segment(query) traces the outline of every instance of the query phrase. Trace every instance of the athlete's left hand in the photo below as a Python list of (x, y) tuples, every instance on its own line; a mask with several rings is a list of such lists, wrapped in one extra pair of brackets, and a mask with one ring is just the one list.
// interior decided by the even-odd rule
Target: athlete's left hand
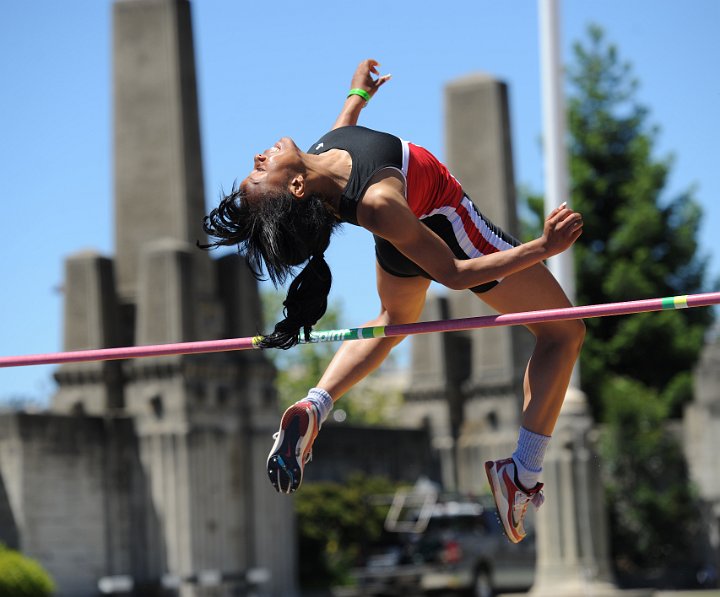
[[(391, 78), (390, 74), (384, 75), (380, 75), (377, 69), (380, 65), (375, 59), (366, 59), (359, 64), (351, 80), (351, 89), (359, 88), (368, 92), (371, 97), (375, 94), (378, 89)], [(377, 78), (372, 78), (374, 74)]]
[(547, 253), (547, 258), (567, 250), (582, 234), (583, 224), (582, 215), (568, 207), (565, 202), (549, 214), (545, 222), (542, 238), (544, 249)]

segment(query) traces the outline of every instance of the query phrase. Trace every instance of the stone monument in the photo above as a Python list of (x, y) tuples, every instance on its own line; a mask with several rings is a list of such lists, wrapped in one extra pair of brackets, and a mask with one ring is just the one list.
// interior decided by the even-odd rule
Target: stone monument
[[(419, 422), (424, 416), (430, 419), (434, 437), (434, 445), (441, 455), (443, 484), (446, 489), (480, 493), (487, 486), (482, 464), (485, 460), (509, 454), (514, 447), (522, 397), (522, 373), (529, 354), (531, 337), (524, 329), (503, 327), (455, 333), (422, 335), (413, 338), (411, 383), (406, 395), (406, 418)], [(512, 234), (518, 235), (507, 85), (482, 73), (452, 81), (445, 89), (447, 166), (483, 214)], [(426, 320), (490, 315), (495, 313), (470, 291), (450, 291), (444, 296), (429, 296), (422, 318)]]
[[(296, 593), (295, 542), (277, 539), (295, 534), (291, 500), (277, 495), (267, 481), (264, 463), (278, 419), (273, 367), (260, 351), (247, 351), (62, 365), (55, 374), (59, 386), (48, 415), (7, 415), (0, 418), (0, 534), (45, 564), (58, 583), (58, 597), (96, 595), (99, 581), (132, 582), (137, 594), (151, 594), (163, 582), (184, 596), (236, 594), (250, 571), (261, 571), (265, 580), (256, 594), (291, 595)], [(116, 0), (113, 7), (116, 256), (112, 259), (87, 251), (66, 260), (64, 350), (71, 350), (250, 336), (263, 327), (256, 281), (236, 254), (214, 259), (194, 245), (205, 240), (201, 226), (205, 208), (190, 3), (186, 0)]]
[[(488, 492), (483, 462), (510, 455), (515, 448), (523, 398), (522, 381), (533, 343), (532, 335), (522, 327), (501, 327), (448, 334), (432, 334), (413, 338), (411, 384), (406, 396), (407, 419), (420, 420), (422, 416), (429, 418), (435, 446), (441, 453), (443, 489), (480, 494)], [(607, 531), (598, 464), (593, 448), (595, 433), (582, 393), (571, 387), (551, 444), (543, 476), (550, 497), (537, 516), (537, 559), (536, 582), (530, 594), (537, 597), (609, 596), (618, 594), (609, 566)], [(447, 165), (480, 210), (494, 222), (517, 237), (518, 226), (513, 172), (507, 86), (486, 75), (473, 75), (450, 83), (446, 89)], [(494, 314), (474, 293), (464, 291), (429, 297), (422, 319), (459, 318)], [(523, 558), (530, 541), (518, 544), (518, 556)], [(535, 517), (530, 515), (530, 528)]]

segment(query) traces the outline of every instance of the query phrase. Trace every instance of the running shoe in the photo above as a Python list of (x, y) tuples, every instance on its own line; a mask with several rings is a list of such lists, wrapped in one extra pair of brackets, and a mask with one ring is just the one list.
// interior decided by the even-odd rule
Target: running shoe
[(542, 490), (543, 484), (539, 483), (533, 488), (528, 490), (521, 486), (518, 480), (516, 466), (512, 458), (485, 462), (486, 472), (501, 522), (508, 538), (514, 543), (519, 543), (526, 535), (523, 523), (528, 507), (531, 503), (537, 509), (544, 503), (544, 496)]
[(282, 417), (279, 430), (274, 436), (275, 442), (269, 454), (267, 462), (267, 468), (269, 479), (277, 491), (281, 493), (291, 493), (297, 490), (302, 482), (304, 467), (312, 458), (312, 445), (318, 433), (319, 427), (319, 415), (317, 407), (310, 401), (303, 400), (290, 406), (285, 412)]

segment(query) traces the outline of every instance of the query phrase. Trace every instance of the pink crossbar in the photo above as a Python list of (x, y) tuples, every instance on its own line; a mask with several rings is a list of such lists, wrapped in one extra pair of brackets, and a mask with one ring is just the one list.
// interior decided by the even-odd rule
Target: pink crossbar
[[(491, 327), (522, 325), (554, 321), (624, 315), (662, 310), (700, 307), (720, 304), (720, 292), (573, 307), (458, 319), (444, 320), (367, 328), (356, 328), (348, 330), (334, 330), (313, 333), (313, 342), (325, 342), (341, 340), (404, 336), (429, 333), (467, 330)], [(259, 337), (241, 338), (142, 346), (109, 348), (17, 356), (0, 357), (0, 368), (39, 365), (140, 358), (187, 354), (196, 354), (256, 349)]]

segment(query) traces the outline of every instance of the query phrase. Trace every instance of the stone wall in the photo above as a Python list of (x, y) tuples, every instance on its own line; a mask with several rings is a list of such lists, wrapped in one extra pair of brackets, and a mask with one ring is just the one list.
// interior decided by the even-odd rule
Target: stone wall
[(142, 487), (137, 465), (137, 446), (131, 421), (127, 419), (106, 420), (98, 417), (85, 417), (17, 414), (0, 415), (0, 468), (3, 472), (7, 499), (4, 509), (10, 511), (19, 534), (18, 549), (38, 560), (58, 582), (58, 597), (96, 594), (98, 580), (101, 576), (132, 572), (140, 579), (143, 574), (144, 545), (142, 531), (144, 520), (149, 514), (137, 506)]

